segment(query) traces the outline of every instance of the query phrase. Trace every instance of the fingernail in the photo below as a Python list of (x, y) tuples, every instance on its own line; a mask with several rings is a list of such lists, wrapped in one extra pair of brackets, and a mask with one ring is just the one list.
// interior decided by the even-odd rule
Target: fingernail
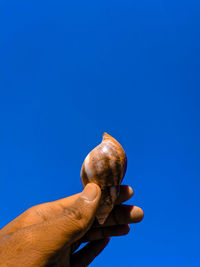
[(128, 191), (131, 196), (133, 196), (134, 192), (132, 188), (129, 186), (128, 187)]
[(88, 183), (90, 184), (87, 184), (82, 194), (82, 197), (89, 201), (91, 201), (95, 200), (98, 194), (97, 186), (94, 184)]
[(143, 210), (139, 207), (135, 206), (133, 206), (130, 213), (130, 217), (134, 219), (134, 222), (139, 222), (143, 219), (144, 215), (144, 214)]

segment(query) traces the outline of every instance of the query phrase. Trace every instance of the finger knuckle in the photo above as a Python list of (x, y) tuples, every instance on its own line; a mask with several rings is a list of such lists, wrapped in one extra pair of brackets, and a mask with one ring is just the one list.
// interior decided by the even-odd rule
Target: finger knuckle
[(65, 214), (67, 217), (71, 217), (70, 218), (78, 221), (82, 220), (82, 216), (83, 218), (81, 211), (78, 209), (73, 208), (75, 207), (70, 207), (65, 210)]
[(80, 208), (70, 207), (65, 210), (65, 216), (80, 229), (82, 230), (86, 228), (87, 226), (87, 222), (86, 217), (82, 209)]

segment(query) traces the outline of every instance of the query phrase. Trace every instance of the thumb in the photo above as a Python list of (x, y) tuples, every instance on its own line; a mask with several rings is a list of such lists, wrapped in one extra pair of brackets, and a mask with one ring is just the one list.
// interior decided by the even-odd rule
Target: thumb
[(28, 239), (31, 234), (31, 246), (37, 246), (37, 249), (41, 251), (54, 251), (59, 249), (65, 244), (70, 245), (80, 239), (88, 231), (92, 224), (100, 201), (101, 195), (101, 190), (99, 186), (93, 183), (88, 183), (83, 191), (72, 205), (65, 207), (63, 204), (63, 211), (61, 215), (55, 217), (41, 223), (33, 225), (29, 228)]
[(70, 239), (70, 243), (72, 243), (76, 241), (82, 237), (88, 231), (92, 224), (95, 217), (95, 215), (99, 205), (101, 196), (101, 190), (99, 186), (93, 183), (88, 183), (90, 184), (87, 184), (83, 191), (77, 199), (72, 205), (67, 207), (64, 211), (63, 217), (64, 217), (66, 227), (68, 230), (66, 229), (66, 233), (69, 239)]

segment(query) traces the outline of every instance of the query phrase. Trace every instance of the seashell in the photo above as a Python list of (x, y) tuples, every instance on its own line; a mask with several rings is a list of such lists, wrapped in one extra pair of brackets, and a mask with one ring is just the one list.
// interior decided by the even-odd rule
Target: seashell
[(125, 174), (127, 165), (127, 159), (126, 154), (120, 143), (110, 135), (104, 132), (102, 142), (91, 151), (86, 157), (83, 163), (81, 170), (81, 180), (84, 187), (85, 187), (87, 183), (92, 182), (97, 184), (101, 187), (102, 194), (99, 207), (96, 214), (96, 217), (99, 223), (99, 224), (103, 224), (107, 218), (109, 214), (113, 208), (116, 200), (119, 194), (119, 186), (121, 183)]

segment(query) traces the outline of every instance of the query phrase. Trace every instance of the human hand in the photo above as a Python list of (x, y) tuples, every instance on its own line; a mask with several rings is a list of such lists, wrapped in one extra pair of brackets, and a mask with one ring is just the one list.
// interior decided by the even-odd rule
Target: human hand
[[(129, 233), (129, 223), (135, 223), (141, 221), (143, 217), (143, 211), (139, 208), (135, 206), (122, 205), (123, 202), (131, 198), (133, 194), (132, 188), (125, 186), (121, 186), (118, 200), (115, 207), (104, 224), (100, 225), (94, 220), (96, 211), (100, 202), (101, 190), (96, 184), (90, 183), (85, 188), (83, 192), (66, 198), (55, 201), (42, 204), (32, 207), (23, 213), (10, 223), (0, 230), (0, 266), (3, 267), (64, 267), (81, 267), (88, 266), (94, 259), (106, 246), (111, 236), (120, 236)], [(74, 251), (84, 242), (89, 242), (86, 246), (77, 252)]]

